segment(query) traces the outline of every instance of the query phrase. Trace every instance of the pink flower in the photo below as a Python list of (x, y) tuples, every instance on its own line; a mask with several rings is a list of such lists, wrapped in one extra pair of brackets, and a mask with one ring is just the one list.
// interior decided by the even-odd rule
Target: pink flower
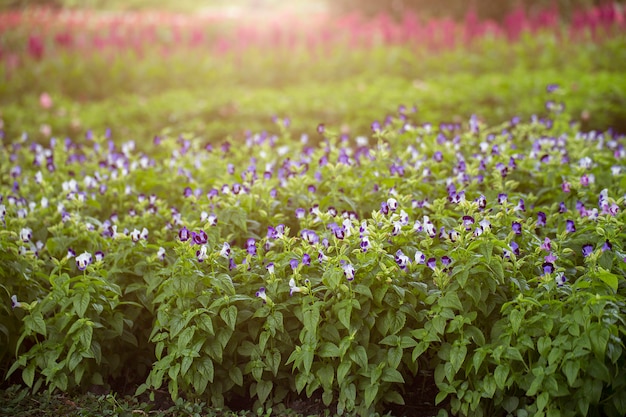
[(39, 102), (41, 107), (45, 109), (48, 109), (52, 107), (53, 103), (51, 96), (46, 92), (45, 92), (40, 95)]

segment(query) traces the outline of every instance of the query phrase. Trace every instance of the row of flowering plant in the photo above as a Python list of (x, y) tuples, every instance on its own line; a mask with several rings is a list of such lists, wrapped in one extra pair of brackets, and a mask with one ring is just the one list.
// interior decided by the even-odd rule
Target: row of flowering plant
[(490, 128), (473, 115), (467, 122), (434, 124), (415, 121), (416, 115), (404, 107), (361, 137), (342, 136), (324, 124), (298, 142), (267, 132), (249, 135), (244, 143), (207, 144), (186, 135), (156, 137), (150, 153), (139, 152), (133, 142), (116, 143), (105, 133), (78, 141), (52, 139), (46, 146), (29, 141), (26, 135), (4, 143), (1, 155), (0, 229), (3, 333), (8, 342), (0, 360), (9, 377), (20, 370), (24, 383), (33, 388), (68, 389), (108, 383), (131, 372), (139, 378), (138, 394), (166, 386), (172, 396), (202, 399), (223, 407), (242, 397), (254, 397), (257, 406), (271, 407), (294, 395), (317, 396), (340, 414), (354, 412), (364, 415), (409, 397), (420, 375), (432, 374), (439, 391), (436, 400), (456, 415), (486, 415), (518, 412), (540, 415), (584, 415), (591, 411), (616, 416), (625, 414), (624, 351), (626, 296), (624, 137), (612, 131), (582, 133), (562, 110), (558, 85), (547, 87), (551, 118), (514, 119)]

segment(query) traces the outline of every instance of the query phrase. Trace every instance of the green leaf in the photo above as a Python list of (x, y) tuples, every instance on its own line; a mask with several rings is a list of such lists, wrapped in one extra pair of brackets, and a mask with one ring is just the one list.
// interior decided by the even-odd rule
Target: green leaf
[(378, 384), (373, 384), (375, 385), (371, 385), (366, 388), (364, 393), (365, 405), (366, 407), (370, 407), (373, 403), (376, 398), (377, 394), (378, 394), (379, 386)]
[(350, 357), (354, 363), (355, 363), (365, 370), (368, 368), (368, 364), (367, 353), (364, 347), (362, 346), (356, 346), (350, 353)]
[(577, 380), (578, 374), (580, 367), (580, 362), (577, 360), (569, 360), (564, 363), (562, 370), (566, 377), (570, 387), (573, 387)]
[(607, 345), (609, 340), (610, 334), (609, 330), (605, 327), (598, 323), (596, 323), (588, 329), (590, 341), (591, 341), (592, 350), (598, 359), (603, 359), (605, 355)]
[(510, 369), (508, 365), (501, 364), (496, 367), (494, 374), (494, 376), (496, 383), (497, 387), (501, 390), (504, 390)]
[(350, 330), (350, 322), (352, 306), (351, 304), (346, 304), (341, 308), (340, 308), (338, 316), (339, 320), (344, 327), (349, 330)]
[(543, 411), (547, 404), (548, 404), (549, 398), (549, 393), (547, 392), (542, 392), (537, 398), (536, 405), (537, 403), (537, 408), (539, 412)]
[(394, 369), (387, 367), (383, 370), (382, 379), (385, 382), (398, 383), (402, 384), (406, 382), (405, 381), (402, 375), (397, 369)]
[(598, 278), (603, 282), (609, 286), (613, 291), (617, 291), (618, 288), (619, 278), (618, 276), (602, 268), (600, 268), (600, 269), (597, 273)]
[(326, 364), (317, 370), (316, 374), (322, 386), (326, 390), (332, 390), (335, 372), (334, 374), (334, 368), (330, 364)]
[(45, 337), (47, 336), (46, 325), (42, 315), (40, 314), (33, 314), (24, 318), (25, 327), (42, 335)]
[(445, 296), (440, 299), (438, 303), (441, 307), (445, 308), (449, 308), (456, 309), (459, 311), (463, 311), (462, 304), (456, 292), (450, 291), (445, 294)]
[(196, 372), (201, 373), (199, 374), (205, 375), (209, 382), (213, 383), (214, 377), (214, 366), (212, 360), (207, 357), (201, 357), (195, 361), (195, 368)]
[(236, 306), (232, 305), (228, 307), (221, 310), (220, 311), (220, 316), (222, 319), (230, 329), (234, 331), (235, 329), (236, 322), (237, 318), (237, 314), (238, 312)]
[(181, 351), (189, 347), (190, 343), (194, 336), (196, 328), (195, 326), (190, 326), (181, 332), (178, 338), (177, 343), (178, 350)]
[(267, 381), (263, 380), (263, 381), (258, 382), (256, 388), (256, 393), (260, 403), (263, 404), (265, 403), (268, 397), (271, 392), (273, 387), (273, 383), (271, 381)]
[(229, 370), (229, 376), (232, 381), (237, 385), (239, 386), (243, 386), (243, 376), (242, 372), (240, 368), (236, 366), (232, 366)]
[(79, 317), (83, 318), (89, 305), (90, 301), (90, 295), (88, 291), (83, 291), (76, 295), (73, 300), (74, 309)]
[(91, 345), (93, 333), (93, 327), (90, 325), (86, 325), (84, 326), (83, 326), (79, 334), (79, 340), (82, 345), (86, 348), (89, 348)]
[(511, 324), (511, 328), (512, 328), (514, 334), (518, 334), (520, 329), (524, 313), (519, 310), (515, 309), (514, 308), (509, 315), (509, 319)]
[(22, 374), (22, 378), (24, 382), (28, 387), (32, 387), (33, 385), (35, 373), (35, 362), (31, 362), (27, 367), (23, 369)]
[(339, 365), (337, 369), (337, 381), (339, 385), (343, 384), (345, 378), (350, 370), (352, 363), (353, 362), (348, 361), (344, 361), (339, 364)]
[(400, 364), (403, 355), (403, 351), (401, 348), (397, 347), (390, 347), (387, 353), (387, 362), (391, 368), (396, 369), (397, 369)]
[(199, 329), (204, 331), (213, 337), (214, 333), (215, 335), (211, 317), (207, 314), (203, 313), (196, 316), (195, 321), (198, 328)]
[(318, 309), (314, 307), (310, 307), (303, 311), (303, 323), (306, 329), (312, 334), (316, 334), (320, 318), (320, 313)]
[(319, 357), (325, 358), (338, 357), (340, 356), (340, 352), (338, 346), (331, 342), (325, 342), (320, 345), (320, 346), (317, 353)]
[(460, 346), (456, 345), (451, 348), (450, 355), (450, 362), (452, 365), (455, 373), (459, 371), (465, 359), (467, 352), (467, 346), (463, 345)]

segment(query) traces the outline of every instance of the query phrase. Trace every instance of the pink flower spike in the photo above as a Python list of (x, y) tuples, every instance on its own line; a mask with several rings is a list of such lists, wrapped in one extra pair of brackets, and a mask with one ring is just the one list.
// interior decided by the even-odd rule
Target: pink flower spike
[(40, 106), (45, 109), (48, 109), (52, 107), (53, 103), (51, 96), (46, 92), (45, 92), (40, 95), (39, 100)]

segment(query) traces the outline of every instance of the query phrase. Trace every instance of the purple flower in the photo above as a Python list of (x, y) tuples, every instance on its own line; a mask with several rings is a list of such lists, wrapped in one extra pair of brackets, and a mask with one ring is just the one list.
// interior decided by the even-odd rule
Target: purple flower
[(465, 227), (466, 231), (467, 231), (471, 230), (471, 226), (475, 223), (475, 219), (471, 216), (467, 215), (464, 215), (462, 219), (464, 227)]
[(566, 231), (569, 233), (574, 233), (576, 230), (575, 224), (573, 220), (568, 219), (567, 221), (566, 219)]
[(94, 253), (96, 263), (97, 262), (99, 262), (103, 260), (104, 256), (104, 252), (103, 252), (99, 250)]
[(208, 235), (203, 230), (199, 230), (197, 233), (195, 232), (192, 233), (193, 242), (198, 245), (202, 245), (207, 243), (208, 239)]
[(557, 258), (551, 251), (547, 256), (544, 257), (544, 261), (547, 262), (553, 263), (554, 262), (558, 259)]
[(612, 249), (612, 245), (608, 239), (604, 242), (604, 243), (602, 247), (602, 251), (611, 251)]
[(564, 202), (560, 202), (559, 207), (559, 213), (562, 214), (566, 212), (567, 212), (567, 208)]
[(436, 151), (433, 156), (433, 160), (435, 160), (437, 162), (441, 162), (443, 159), (443, 155), (441, 151)]
[(507, 194), (503, 193), (499, 193), (497, 198), (498, 204), (502, 205), (506, 203), (508, 198)]
[(587, 257), (592, 254), (593, 250), (593, 245), (588, 243), (589, 244), (584, 244), (582, 247), (582, 255), (585, 257)]
[(548, 262), (544, 262), (542, 265), (543, 273), (546, 274), (551, 274), (554, 270), (554, 266), (552, 263)]
[(290, 262), (289, 262), (292, 269), (292, 270), (296, 270), (297, 266), (298, 268), (299, 263), (298, 259), (294, 259), (296, 258), (292, 259), (291, 258)]
[(517, 206), (516, 206), (515, 210), (518, 211), (525, 212), (525, 203), (523, 199), (520, 199)]
[(537, 221), (536, 223), (537, 227), (544, 227), (546, 224), (547, 217), (545, 213), (540, 211), (540, 212), (537, 213)]
[(522, 232), (522, 227), (520, 223), (518, 222), (513, 222), (512, 225), (512, 230), (515, 234), (520, 235)]
[(297, 208), (295, 211), (296, 218), (299, 219), (303, 219), (305, 216), (306, 212), (304, 208)]
[(325, 127), (323, 123), (319, 123), (317, 127), (317, 131), (319, 134), (323, 134), (325, 131)]
[(389, 207), (387, 202), (383, 201), (382, 203), (381, 201), (381, 207), (380, 212), (385, 215), (389, 213)]
[(256, 242), (254, 238), (249, 238), (246, 243), (246, 250), (248, 253), (249, 254), (253, 256), (256, 256), (257, 253)]
[(564, 193), (568, 193), (570, 192), (570, 188), (571, 186), (569, 182), (565, 181), (564, 180), (561, 186)]
[(520, 255), (520, 251), (519, 246), (516, 242), (512, 241), (510, 245), (510, 246), (512, 253), (518, 256)]
[(434, 270), (436, 267), (436, 258), (432, 257), (428, 259), (427, 264), (428, 267)]
[(311, 262), (311, 258), (309, 254), (307, 253), (305, 253), (302, 258), (302, 264), (306, 266), (310, 266)]
[(544, 241), (541, 245), (540, 247), (542, 250), (551, 251), (551, 242), (550, 238), (546, 237), (545, 237)]
[(445, 255), (441, 258), (441, 261), (444, 266), (448, 266), (451, 262), (452, 261), (451, 258)]
[(181, 242), (184, 242), (190, 239), (191, 236), (189, 230), (185, 227), (183, 227), (179, 232), (179, 238)]

